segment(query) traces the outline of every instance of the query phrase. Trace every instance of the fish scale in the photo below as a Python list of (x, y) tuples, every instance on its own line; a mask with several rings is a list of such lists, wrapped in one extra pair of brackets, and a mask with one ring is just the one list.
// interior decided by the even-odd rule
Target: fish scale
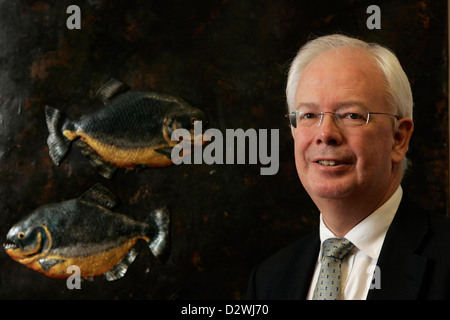
[[(47, 105), (45, 111), (46, 119), (49, 135), (47, 142), (51, 159), (58, 166), (67, 154), (72, 141), (77, 141), (77, 145), (88, 160), (105, 178), (110, 178), (117, 168), (134, 169), (139, 166), (156, 167), (165, 167), (173, 164), (171, 157), (172, 148), (179, 142), (171, 140), (171, 134), (177, 129), (183, 128), (193, 133), (193, 126), (195, 121), (205, 121), (205, 114), (200, 110), (191, 106), (182, 99), (165, 94), (153, 92), (136, 90), (127, 90), (121, 82), (113, 79), (106, 83), (99, 91), (98, 95), (100, 99), (104, 103), (104, 107), (90, 114), (84, 115), (78, 120), (71, 120), (62, 112)], [(202, 141), (202, 139), (196, 139), (192, 136), (190, 141)]]
[(115, 205), (115, 201), (110, 191), (100, 184), (96, 184), (79, 198), (53, 204), (46, 205), (38, 208), (16, 224), (9, 230), (4, 247), (7, 254), (20, 263), (51, 278), (66, 278), (70, 276), (66, 271), (68, 266), (75, 264), (80, 267), (81, 275), (86, 278), (104, 274), (107, 279), (114, 280), (123, 276), (126, 270), (136, 257), (138, 253), (134, 247), (138, 240), (146, 241), (150, 250), (157, 258), (163, 255), (168, 246), (169, 228), (170, 218), (168, 209), (164, 207), (154, 210), (144, 222), (136, 221), (126, 216), (109, 210)]
[[(89, 134), (101, 141), (111, 144), (124, 149), (130, 149), (138, 147), (144, 147), (150, 144), (161, 143), (165, 142), (163, 136), (158, 134), (162, 132), (163, 123), (157, 122), (149, 122), (148, 119), (158, 113), (155, 106), (148, 103), (144, 92), (130, 92), (118, 97), (111, 105), (84, 119), (74, 126)], [(134, 97), (128, 100), (128, 96)], [(165, 111), (170, 111), (167, 107)]]

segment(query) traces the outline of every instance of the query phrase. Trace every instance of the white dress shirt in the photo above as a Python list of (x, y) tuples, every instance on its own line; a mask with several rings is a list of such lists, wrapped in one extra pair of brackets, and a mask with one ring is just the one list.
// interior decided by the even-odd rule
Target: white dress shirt
[[(343, 260), (341, 267), (341, 285), (343, 289), (341, 299), (346, 300), (365, 300), (371, 286), (375, 287), (371, 290), (377, 290), (377, 287), (382, 286), (382, 270), (375, 267), (388, 229), (396, 213), (402, 197), (403, 191), (400, 185), (391, 198), (378, 209), (359, 223), (344, 236), (356, 246), (351, 250)], [(320, 234), (321, 246), (314, 273), (307, 297), (308, 301), (312, 298), (321, 267), (322, 245), (323, 241), (329, 238), (336, 238), (336, 236), (328, 229), (323, 221), (321, 213), (320, 218)], [(375, 270), (379, 274), (373, 282)], [(375, 283), (378, 279), (380, 283)]]

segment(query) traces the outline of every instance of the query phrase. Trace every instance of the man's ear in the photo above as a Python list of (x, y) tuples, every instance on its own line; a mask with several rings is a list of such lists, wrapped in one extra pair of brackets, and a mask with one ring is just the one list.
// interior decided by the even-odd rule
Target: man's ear
[(409, 143), (414, 129), (414, 124), (411, 118), (403, 118), (398, 120), (398, 124), (397, 129), (394, 134), (394, 143), (392, 151), (392, 159), (393, 163), (400, 163), (405, 156), (408, 150)]

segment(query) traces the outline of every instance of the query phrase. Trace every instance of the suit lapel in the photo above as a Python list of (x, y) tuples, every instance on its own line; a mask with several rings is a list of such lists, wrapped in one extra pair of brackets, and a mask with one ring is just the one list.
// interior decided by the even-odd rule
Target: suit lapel
[(400, 299), (417, 299), (427, 263), (427, 258), (415, 254), (419, 247), (427, 232), (427, 222), (426, 213), (422, 212), (415, 206), (404, 196), (396, 215), (387, 233), (377, 264), (379, 268), (380, 276), (380, 289), (375, 289), (369, 290), (368, 300), (381, 299), (389, 300)]
[(296, 257), (297, 262), (295, 268), (297, 277), (293, 281), (293, 295), (292, 299), (298, 299), (302, 300), (306, 299), (313, 275), (317, 259), (320, 249), (320, 241), (319, 232), (315, 232), (304, 244), (304, 248), (302, 250), (298, 250), (298, 252), (302, 252), (301, 256)]

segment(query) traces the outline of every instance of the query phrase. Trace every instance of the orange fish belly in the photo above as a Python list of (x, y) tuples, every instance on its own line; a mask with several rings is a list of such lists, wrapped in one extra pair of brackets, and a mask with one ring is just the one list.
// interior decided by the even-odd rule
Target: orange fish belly
[(65, 260), (64, 262), (56, 264), (47, 271), (44, 270), (38, 261), (29, 264), (26, 266), (49, 277), (57, 279), (69, 278), (73, 273), (67, 273), (68, 267), (72, 265), (79, 266), (81, 275), (84, 278), (92, 277), (101, 275), (112, 269), (116, 265), (119, 263), (135, 244), (139, 238), (135, 238), (127, 241), (120, 246), (112, 248), (104, 252), (94, 254), (84, 257), (66, 257), (50, 254), (44, 258), (49, 259)]
[(120, 168), (134, 169), (138, 165), (146, 165), (150, 167), (165, 167), (173, 164), (172, 160), (158, 152), (154, 150), (165, 146), (163, 145), (144, 148), (122, 149), (112, 145), (105, 144), (83, 132), (78, 132), (64, 131), (64, 135), (70, 140), (73, 140), (78, 137), (91, 147), (98, 155), (106, 161), (112, 163)]

